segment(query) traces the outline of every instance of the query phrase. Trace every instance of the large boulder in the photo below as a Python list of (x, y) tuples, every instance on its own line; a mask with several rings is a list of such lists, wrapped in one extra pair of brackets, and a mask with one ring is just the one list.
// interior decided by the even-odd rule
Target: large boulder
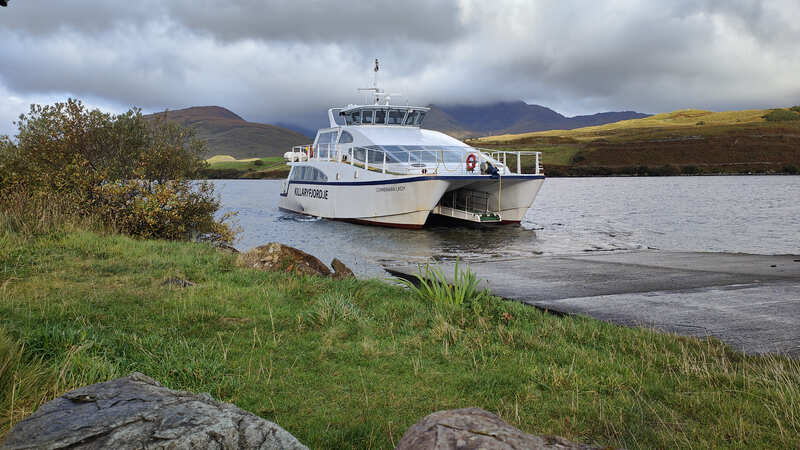
[(320, 275), (327, 276), (331, 275), (330, 269), (316, 257), (295, 248), (273, 242), (266, 245), (257, 247), (247, 252), (239, 254), (237, 258), (237, 265), (244, 267), (270, 271), (291, 272), (308, 275)]
[(398, 443), (396, 450), (429, 449), (446, 450), (450, 449), (469, 450), (473, 449), (496, 450), (524, 449), (528, 450), (549, 449), (576, 449), (585, 450), (598, 448), (568, 441), (564, 438), (553, 436), (538, 436), (527, 434), (509, 425), (497, 416), (479, 408), (467, 408), (454, 410), (441, 411), (428, 415), (409, 429)]
[(134, 373), (127, 377), (79, 388), (43, 405), (32, 415), (15, 425), (1, 445), (0, 449), (99, 449), (103, 448), (124, 449), (144, 448), (165, 449), (203, 448), (209, 449), (307, 449), (297, 439), (277, 425), (229, 404), (217, 402), (209, 395), (167, 389), (152, 379), (139, 373)]

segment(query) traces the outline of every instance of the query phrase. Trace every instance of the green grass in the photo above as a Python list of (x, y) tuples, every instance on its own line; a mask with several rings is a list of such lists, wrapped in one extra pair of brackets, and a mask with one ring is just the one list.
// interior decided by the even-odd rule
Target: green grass
[(218, 155), (208, 160), (209, 167), (200, 171), (200, 177), (215, 179), (234, 178), (284, 178), (288, 173), (289, 169), (284, 158), (280, 157), (250, 158), (252, 159), (237, 160), (227, 155)]
[[(233, 257), (200, 244), (148, 241), (78, 231), (45, 234), (30, 238), (0, 230), (0, 342), (0, 436), (43, 401), (72, 388), (140, 371), (172, 388), (206, 392), (280, 424), (311, 448), (391, 448), (411, 425), (432, 411), (473, 406), (485, 408), (527, 432), (557, 434), (583, 442), (632, 448), (796, 448), (800, 443), (800, 363), (779, 357), (746, 357), (713, 340), (704, 341), (615, 326), (587, 318), (554, 316), (520, 304), (490, 298), (479, 308), (437, 306), (418, 300), (405, 288), (378, 280), (363, 281), (305, 277), (234, 268)], [(186, 289), (161, 286), (167, 277), (182, 277), (198, 284)]]
[[(287, 162), (281, 157), (270, 157), (241, 160), (230, 160), (216, 157), (208, 160), (211, 169), (226, 169), (249, 170), (267, 170), (279, 167), (284, 168)], [(261, 160), (261, 165), (256, 162)]]

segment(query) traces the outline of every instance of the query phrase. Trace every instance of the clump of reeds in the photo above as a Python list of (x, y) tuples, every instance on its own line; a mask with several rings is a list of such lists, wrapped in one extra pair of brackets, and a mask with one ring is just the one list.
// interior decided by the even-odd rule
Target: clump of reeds
[(487, 291), (479, 289), (480, 281), (475, 274), (467, 267), (462, 270), (459, 269), (458, 259), (455, 264), (452, 285), (448, 281), (441, 268), (437, 266), (433, 267), (429, 264), (419, 267), (415, 282), (407, 280), (401, 280), (418, 299), (436, 304), (455, 305), (461, 305), (483, 299), (489, 296)]
[(76, 209), (74, 204), (57, 195), (48, 193), (34, 193), (18, 192), (9, 194), (0, 199), (0, 230), (17, 233), (27, 236), (31, 236), (63, 231), (88, 230), (101, 231), (99, 226), (100, 222), (93, 216)]

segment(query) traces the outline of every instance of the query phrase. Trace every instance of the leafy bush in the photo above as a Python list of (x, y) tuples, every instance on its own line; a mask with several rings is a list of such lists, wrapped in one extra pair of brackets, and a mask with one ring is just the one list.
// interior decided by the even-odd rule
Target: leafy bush
[(800, 105), (796, 106), (794, 106), (790, 108), (788, 108), (792, 111), (800, 113)]
[(571, 161), (572, 164), (578, 164), (586, 160), (585, 154), (581, 153), (583, 152), (579, 152), (572, 156)]
[(791, 121), (800, 120), (800, 113), (794, 110), (780, 109), (774, 109), (762, 117), (770, 122), (787, 121)]
[(258, 159), (253, 162), (253, 164), (256, 166), (262, 166), (264, 165), (264, 161), (260, 159)]
[(681, 173), (691, 175), (697, 174), (701, 173), (701, 171), (697, 166), (691, 165), (686, 165), (688, 166), (683, 166), (681, 169)]
[(166, 112), (149, 121), (143, 117), (139, 109), (132, 109), (123, 114), (113, 115), (96, 110), (87, 110), (80, 101), (71, 99), (64, 103), (49, 105), (32, 105), (28, 114), (22, 114), (16, 124), (19, 131), (16, 144), (6, 138), (0, 141), (0, 203), (13, 202), (13, 196), (18, 192), (55, 197), (70, 206), (71, 214), (100, 218), (104, 224), (124, 233), (137, 236), (170, 239), (207, 239), (224, 242), (233, 241), (234, 231), (227, 223), (229, 214), (218, 220), (213, 217), (221, 206), (212, 185), (204, 182), (196, 183), (191, 180), (206, 164), (202, 157), (205, 151), (205, 143), (194, 138), (193, 131), (167, 121)]
[(455, 264), (452, 286), (448, 282), (440, 267), (432, 267), (428, 264), (419, 268), (419, 272), (416, 276), (417, 284), (407, 280), (402, 280), (404, 284), (410, 288), (413, 293), (418, 299), (436, 304), (459, 305), (480, 301), (489, 295), (487, 291), (479, 289), (480, 279), (468, 268), (459, 271), (459, 265), (457, 260)]
[(792, 164), (788, 164), (783, 167), (783, 171), (784, 173), (793, 174), (797, 174), (800, 170), (798, 167)]

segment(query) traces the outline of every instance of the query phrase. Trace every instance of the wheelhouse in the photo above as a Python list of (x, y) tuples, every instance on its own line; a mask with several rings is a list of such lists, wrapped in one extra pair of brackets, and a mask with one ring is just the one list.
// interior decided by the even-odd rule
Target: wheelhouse
[(369, 105), (367, 106), (351, 106), (340, 111), (338, 115), (344, 119), (345, 125), (349, 126), (370, 125), (384, 125), (414, 127), (420, 127), (429, 109), (424, 107), (408, 107), (388, 105)]

